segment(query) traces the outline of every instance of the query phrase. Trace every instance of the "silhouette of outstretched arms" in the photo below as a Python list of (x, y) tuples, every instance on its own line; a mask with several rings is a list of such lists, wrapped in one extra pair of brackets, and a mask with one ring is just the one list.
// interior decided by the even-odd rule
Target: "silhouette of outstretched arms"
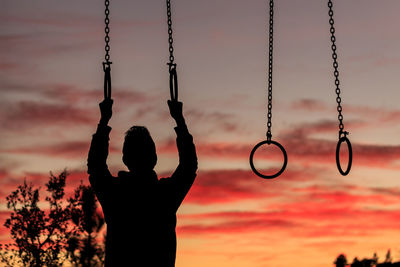
[(109, 142), (109, 134), (112, 128), (107, 125), (112, 115), (112, 109), (113, 99), (105, 99), (99, 104), (101, 113), (101, 118), (98, 125), (96, 133), (93, 136), (88, 156), (88, 164), (87, 162), (89, 176), (89, 180), (92, 186), (95, 191), (98, 198), (103, 207), (105, 207), (106, 195), (107, 189), (110, 190), (109, 186), (111, 182), (112, 177), (108, 169), (106, 162), (108, 156)]
[(168, 104), (171, 116), (175, 119), (177, 125), (175, 129), (177, 136), (176, 140), (179, 156), (179, 165), (173, 174), (170, 179), (162, 179), (169, 183), (170, 188), (169, 193), (173, 195), (170, 196), (175, 203), (173, 203), (173, 207), (177, 210), (188, 192), (194, 181), (196, 176), (197, 166), (198, 168), (196, 151), (192, 136), (189, 132), (184, 119), (182, 110), (183, 106), (182, 102), (168, 100)]

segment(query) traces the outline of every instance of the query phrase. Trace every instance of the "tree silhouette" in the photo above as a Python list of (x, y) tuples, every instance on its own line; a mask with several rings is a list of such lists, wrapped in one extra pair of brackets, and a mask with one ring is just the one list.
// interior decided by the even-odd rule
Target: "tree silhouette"
[(81, 184), (75, 191), (74, 197), (70, 198), (69, 200), (71, 212), (71, 218), (75, 226), (76, 226), (72, 235), (68, 242), (67, 252), (71, 262), (76, 266), (99, 266), (104, 264), (104, 258), (105, 254), (104, 249), (104, 244), (100, 245), (97, 241), (97, 238), (105, 222), (101, 212), (97, 211), (97, 200), (94, 192), (91, 187)]
[(39, 188), (34, 188), (31, 183), (29, 185), (26, 181), (7, 197), (7, 207), (12, 211), (10, 217), (6, 221), (4, 226), (9, 229), (12, 238), (14, 242), (11, 244), (6, 244), (1, 254), (2, 262), (10, 266), (18, 264), (26, 266), (59, 266), (65, 259), (61, 253), (65, 247), (69, 235), (68, 228), (68, 222), (70, 218), (68, 208), (63, 207), (64, 190), (67, 173), (64, 171), (58, 177), (50, 173), (50, 178), (46, 186), (50, 195), (46, 197), (49, 207), (49, 211), (45, 212), (38, 206), (39, 200)]
[(334, 264), (336, 264), (336, 267), (345, 267), (347, 264), (347, 260), (345, 255), (344, 254), (340, 254), (335, 261)]
[(390, 248), (387, 252), (384, 263), (391, 263), (393, 259), (392, 259), (391, 255), (391, 251)]
[(377, 264), (379, 258), (378, 257), (376, 252), (375, 252), (372, 259), (371, 259), (373, 264)]
[[(384, 262), (380, 263), (378, 261), (378, 256), (375, 252), (372, 258), (364, 258), (360, 261), (356, 256), (350, 266), (353, 267), (392, 267), (390, 266), (396, 267), (400, 267), (400, 261), (396, 262), (393, 262), (393, 259), (391, 255), (391, 250), (389, 249), (386, 255)], [(336, 266), (339, 267), (347, 266), (347, 262), (346, 257), (342, 254), (340, 255), (339, 255), (335, 262)]]
[(363, 265), (361, 261), (359, 261), (357, 257), (355, 257), (352, 264), (351, 263), (351, 267), (363, 267)]
[(68, 201), (64, 201), (67, 172), (63, 171), (60, 175), (56, 176), (51, 173), (46, 188), (48, 195), (45, 199), (48, 205), (44, 207), (40, 201), (39, 189), (26, 181), (7, 197), (7, 206), (11, 211), (10, 217), (6, 221), (4, 226), (9, 229), (13, 242), (0, 247), (0, 261), (7, 266), (30, 266), (34, 267), (45, 266), (60, 266), (68, 260), (73, 266), (100, 266), (104, 257), (104, 246), (97, 245), (96, 236), (105, 222), (97, 211), (97, 201), (91, 188), (82, 184), (75, 190), (75, 194)]

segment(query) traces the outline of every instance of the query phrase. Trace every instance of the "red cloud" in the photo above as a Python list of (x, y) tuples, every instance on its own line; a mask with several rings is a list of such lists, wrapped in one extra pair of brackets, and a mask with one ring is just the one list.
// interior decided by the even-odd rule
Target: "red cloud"
[[(212, 218), (218, 222), (210, 224), (207, 219), (196, 218), (198, 223), (191, 223), (185, 224), (185, 216), (180, 215), (181, 226), (179, 228), (179, 234), (186, 235), (191, 235), (220, 234), (244, 232), (249, 233), (254, 232), (267, 233), (272, 231), (276, 234), (290, 232), (293, 237), (328, 237), (333, 238), (343, 236), (351, 237), (360, 236), (366, 236), (381, 229), (388, 230), (397, 230), (400, 226), (400, 211), (363, 211), (340, 209), (330, 209), (326, 203), (323, 207), (316, 207), (312, 210), (308, 210), (305, 212), (285, 211), (279, 212), (266, 212), (244, 213), (240, 212), (228, 213), (224, 212), (212, 214)], [(297, 206), (295, 209), (301, 208)]]
[[(287, 137), (291, 139), (293, 138), (306, 137), (312, 136), (313, 134), (330, 133), (338, 133), (338, 122), (331, 120), (321, 120), (311, 123), (305, 123), (287, 129), (282, 132), (283, 137)], [(365, 122), (353, 120), (346, 122), (346, 128), (354, 130), (354, 129), (358, 129), (363, 128), (369, 125)]]
[(11, 213), (10, 211), (0, 211), (0, 244), (11, 242), (10, 237), (9, 229), (3, 226), (5, 222), (9, 217)]
[[(216, 111), (206, 111), (187, 108), (189, 109), (185, 109), (185, 116), (191, 120), (197, 123), (193, 125), (195, 132), (200, 133), (208, 134), (213, 133), (219, 131), (229, 132), (233, 132), (242, 131), (242, 128), (240, 128), (234, 115), (227, 113)], [(163, 111), (158, 113), (159, 119), (163, 121), (171, 117), (168, 112)]]
[[(289, 162), (288, 164), (297, 163), (309, 165), (310, 163), (335, 164), (335, 156), (337, 141), (333, 141), (310, 138), (308, 128), (306, 127), (296, 129), (277, 138), (287, 151)], [(369, 145), (359, 144), (349, 138), (352, 142), (353, 154), (353, 166), (363, 166), (367, 167), (397, 169), (400, 168), (397, 162), (400, 157), (400, 146), (376, 145)], [(254, 144), (226, 143), (197, 143), (196, 148), (200, 158), (218, 158), (221, 160), (242, 160), (247, 162)], [(176, 147), (175, 142), (171, 140), (163, 145), (159, 146), (158, 151), (162, 153), (176, 153)], [(278, 154), (270, 154), (266, 153), (257, 155), (258, 159), (271, 160), (278, 163), (282, 157)], [(327, 131), (327, 129), (331, 127), (331, 123), (321, 123), (314, 127), (314, 129), (319, 129), (319, 132)], [(318, 133), (317, 130), (311, 133)]]
[(0, 70), (3, 71), (9, 71), (17, 69), (20, 67), (18, 64), (12, 63), (2, 62), (4, 63), (0, 63)]
[[(35, 85), (29, 84), (22, 84), (14, 82), (3, 81), (1, 83), (2, 91), (11, 94), (16, 91), (26, 93), (34, 92), (43, 99), (58, 103), (67, 104), (74, 106), (78, 103), (94, 103), (96, 104), (102, 100), (103, 94), (103, 88), (99, 88), (95, 89), (91, 88), (84, 88), (71, 84), (58, 83), (52, 84), (39, 84)], [(146, 102), (159, 96), (151, 93), (138, 91), (132, 88), (127, 88), (113, 87), (113, 98), (116, 102), (125, 104), (140, 103)]]
[[(296, 226), (296, 223), (283, 218), (282, 219), (258, 218), (252, 219), (253, 215), (243, 220), (236, 215), (234, 220), (229, 220), (228, 221), (226, 217), (224, 222), (212, 225), (208, 224), (197, 224), (185, 225), (178, 228), (179, 234), (188, 235), (216, 234), (247, 233), (257, 231), (268, 231)], [(239, 211), (237, 215), (241, 216)], [(227, 215), (222, 213), (221, 216)], [(261, 215), (256, 217), (262, 217)]]
[[(2, 178), (1, 176), (0, 185), (0, 203), (4, 202), (6, 197), (13, 191), (17, 189), (18, 185), (22, 184), (26, 178), (27, 183), (31, 183), (35, 186), (40, 186), (44, 191), (45, 185), (49, 180), (50, 173), (40, 173), (26, 172), (19, 175), (15, 175), (7, 171)], [(86, 171), (80, 170), (67, 170), (68, 174), (65, 190), (67, 194), (71, 194), (74, 190), (82, 181), (84, 184), (88, 184), (88, 175)], [(52, 174), (57, 175), (64, 170), (56, 170)]]
[[(32, 154), (49, 156), (53, 157), (68, 158), (72, 158), (85, 159), (89, 150), (90, 140), (86, 141), (72, 141), (60, 143), (52, 145), (44, 145), (18, 148), (6, 150), (0, 150), (0, 152), (4, 153), (25, 154)], [(119, 152), (122, 150), (111, 145), (109, 148), (109, 153)]]
[[(316, 178), (317, 172), (312, 173), (310, 170), (299, 170), (295, 171), (291, 170), (286, 170), (284, 174), (279, 178), (279, 183), (274, 181), (266, 181), (257, 177), (251, 170), (217, 170), (211, 171), (199, 172), (198, 176), (194, 184), (185, 201), (185, 203), (194, 203), (203, 204), (220, 203), (237, 202), (250, 199), (269, 198), (279, 197), (282, 194), (279, 192), (286, 190), (287, 183), (298, 181), (310, 181)], [(262, 170), (262, 172), (271, 173), (271, 170)]]
[(95, 117), (86, 110), (65, 104), (52, 104), (29, 101), (22, 101), (11, 105), (3, 106), (2, 109), (1, 127), (6, 129), (11, 128), (16, 129), (21, 129), (27, 127), (37, 127), (55, 125), (59, 126), (60, 124), (69, 126), (89, 123), (94, 124), (96, 123)]
[[(391, 230), (397, 230), (400, 226), (400, 210), (394, 208), (398, 202), (399, 190), (395, 188), (372, 188), (350, 185), (298, 187), (305, 182), (315, 181), (318, 174), (301, 170), (294, 172), (289, 170), (277, 180), (267, 182), (254, 176), (250, 171), (240, 170), (216, 170), (212, 171), (200, 172), (198, 177), (184, 204), (194, 203), (203, 205), (240, 202), (240, 201), (257, 199), (264, 207), (257, 210), (241, 211), (233, 210), (208, 213), (179, 215), (180, 226), (178, 230), (180, 235), (186, 236), (210, 234), (216, 235), (242, 233), (266, 233), (270, 232), (276, 235), (280, 233), (291, 234), (293, 238), (318, 237), (329, 237), (334, 239), (343, 236), (353, 237), (358, 236), (367, 236), (376, 232), (380, 229)], [(67, 179), (66, 193), (70, 195), (82, 179), (87, 184), (87, 174), (83, 171), (71, 171)], [(30, 174), (26, 175), (28, 182), (32, 181), (37, 185), (44, 185), (48, 178), (47, 174)], [(23, 177), (18, 180), (9, 180), (11, 187), (23, 181)], [(2, 180), (3, 185), (6, 180)]]
[(181, 226), (179, 230), (182, 235), (220, 234), (244, 232), (258, 232), (267, 233), (272, 231), (276, 234), (288, 232), (295, 237), (324, 237), (339, 238), (343, 236), (351, 237), (358, 236), (365, 236), (381, 230), (397, 230), (400, 226), (400, 210), (394, 208), (398, 202), (398, 197), (374, 194), (370, 188), (360, 188), (360, 191), (346, 192), (333, 190), (329, 187), (305, 187), (298, 196), (281, 190), (281, 199), (286, 198), (285, 203), (274, 199), (259, 199), (270, 204), (267, 209), (255, 211), (230, 211), (196, 214), (188, 214), (180, 215)]

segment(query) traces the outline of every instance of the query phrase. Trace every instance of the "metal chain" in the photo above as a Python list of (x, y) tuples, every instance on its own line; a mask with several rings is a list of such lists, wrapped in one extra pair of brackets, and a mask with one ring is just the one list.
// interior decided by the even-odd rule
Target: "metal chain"
[(168, 42), (169, 40), (169, 54), (170, 52), (169, 60), (170, 62), (168, 63), (170, 67), (171, 68), (174, 64), (174, 58), (173, 51), (174, 53), (173, 42), (173, 35), (172, 24), (172, 20), (171, 5), (170, 0), (166, 0), (167, 8), (168, 29), (168, 33), (169, 37)]
[(110, 39), (109, 32), (110, 34), (109, 22), (110, 24), (109, 13), (110, 15), (109, 4), (110, 4), (109, 0), (105, 0), (105, 21), (104, 19), (105, 25), (105, 62), (102, 63), (103, 67), (104, 75), (104, 99), (111, 99), (111, 66), (112, 62), (110, 60), (110, 44), (109, 46)]
[(110, 3), (109, 0), (105, 0), (105, 62), (107, 65), (111, 64), (110, 59), (110, 53), (109, 55), (110, 49), (110, 44), (109, 46), (110, 39), (109, 35), (110, 31), (109, 24), (110, 21), (109, 16), (110, 13), (109, 6)]
[(178, 101), (178, 82), (177, 71), (176, 67), (177, 65), (174, 61), (174, 55), (173, 40), (172, 19), (171, 4), (171, 0), (166, 0), (167, 10), (167, 15), (168, 33), (169, 39), (168, 37), (169, 47), (169, 63), (166, 64), (169, 66), (170, 81), (169, 79), (170, 92), (170, 96), (172, 101)]
[(267, 131), (267, 141), (271, 142), (272, 136), (271, 130), (272, 124), (272, 83), (273, 61), (273, 25), (274, 5), (274, 1), (270, 0), (269, 5), (269, 53), (268, 57), (269, 61), (268, 70), (268, 111), (267, 120), (268, 118), (267, 126), (268, 130)]
[(331, 37), (331, 41), (332, 45), (331, 44), (334, 73), (336, 90), (335, 88), (335, 91), (337, 96), (336, 98), (338, 115), (339, 127), (339, 138), (343, 137), (342, 136), (342, 135), (346, 136), (349, 132), (344, 131), (343, 117), (342, 110), (340, 93), (341, 93), (338, 67), (339, 67), (337, 59), (338, 58), (336, 50), (337, 50), (336, 43), (335, 31), (333, 15), (334, 15), (333, 9), (333, 5), (332, 0), (328, 0), (329, 14), (330, 19), (329, 20)]

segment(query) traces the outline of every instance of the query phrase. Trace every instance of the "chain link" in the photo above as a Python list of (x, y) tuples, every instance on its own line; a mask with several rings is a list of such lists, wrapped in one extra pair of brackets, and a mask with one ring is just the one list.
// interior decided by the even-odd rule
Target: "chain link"
[(168, 63), (171, 69), (174, 63), (174, 56), (173, 51), (174, 53), (173, 42), (173, 35), (172, 24), (172, 20), (171, 5), (170, 0), (166, 0), (167, 8), (167, 16), (168, 22), (167, 20), (168, 26), (168, 30), (169, 40), (168, 38), (169, 44), (169, 60), (170, 62)]
[(109, 46), (110, 39), (109, 32), (110, 34), (109, 21), (110, 23), (109, 14), (110, 14), (109, 5), (110, 4), (109, 0), (105, 0), (105, 39), (105, 62), (107, 65), (111, 64), (110, 59), (110, 53), (109, 55), (110, 49), (110, 44)]
[(274, 1), (270, 0), (269, 5), (269, 46), (268, 63), (269, 61), (268, 70), (268, 105), (267, 126), (268, 129), (266, 134), (267, 136), (267, 141), (271, 142), (272, 136), (271, 130), (272, 126), (272, 83), (273, 61), (273, 25), (274, 5)]
[(109, 5), (110, 4), (109, 0), (105, 0), (105, 21), (104, 19), (105, 25), (105, 61), (101, 64), (103, 65), (104, 77), (104, 99), (111, 99), (111, 66), (112, 62), (110, 60), (110, 44), (109, 46), (110, 39), (109, 32), (110, 34), (109, 21), (110, 23), (109, 14), (110, 14)]
[(169, 63), (166, 64), (169, 66), (170, 81), (169, 79), (170, 92), (171, 100), (174, 101), (178, 101), (178, 79), (177, 74), (176, 63), (174, 63), (175, 58), (174, 57), (173, 37), (172, 22), (171, 1), (172, 0), (166, 0), (167, 10), (167, 20), (168, 28), (169, 56)]
[(336, 50), (337, 50), (336, 43), (335, 31), (333, 15), (334, 15), (333, 9), (333, 5), (332, 0), (328, 0), (329, 14), (329, 20), (331, 37), (331, 41), (332, 45), (331, 44), (334, 73), (333, 71), (333, 73), (335, 78), (335, 84), (336, 88), (335, 91), (337, 96), (336, 98), (338, 115), (339, 127), (339, 138), (343, 136), (342, 135), (346, 136), (349, 132), (344, 131), (343, 117), (342, 110), (340, 93), (341, 93), (339, 77), (339, 72), (338, 67), (339, 67), (337, 59), (338, 58)]

